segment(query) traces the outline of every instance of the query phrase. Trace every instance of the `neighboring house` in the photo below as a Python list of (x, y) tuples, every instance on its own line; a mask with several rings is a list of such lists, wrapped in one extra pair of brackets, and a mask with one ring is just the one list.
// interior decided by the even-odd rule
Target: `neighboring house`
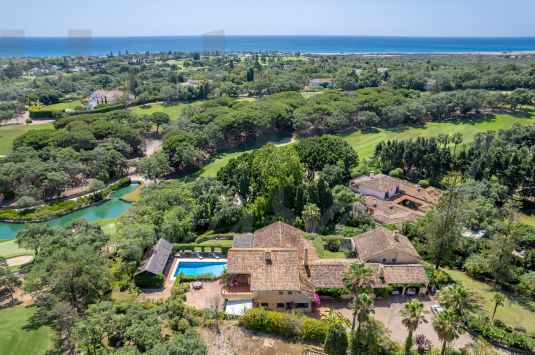
[[(316, 300), (315, 290), (321, 288), (343, 288), (343, 272), (357, 259), (319, 259), (313, 244), (302, 236), (302, 231), (282, 222), (277, 222), (256, 231), (254, 234), (247, 234), (236, 237), (227, 256), (227, 275), (222, 291), (223, 296), (228, 305), (235, 307), (242, 301), (244, 307), (254, 305), (273, 310), (283, 310), (300, 309), (310, 312)], [(417, 289), (422, 294), (426, 293), (429, 281), (423, 267), (418, 264), (419, 256), (406, 237), (386, 229), (382, 228), (353, 238), (352, 242), (358, 255), (373, 271), (373, 288), (398, 287), (402, 293), (409, 286)]]
[(142, 274), (150, 274), (155, 275), (163, 272), (173, 248), (173, 244), (165, 239), (160, 239), (146, 254), (144, 258), (135, 272), (134, 275), (135, 276)]
[(392, 224), (398, 226), (402, 226), (403, 222), (421, 217), (438, 202), (442, 194), (441, 190), (431, 187), (424, 188), (406, 181), (382, 174), (374, 174), (373, 172), (369, 175), (361, 176), (351, 181), (349, 187), (353, 192), (362, 194), (366, 196), (366, 206), (369, 213), (376, 222), (383, 224)]
[(89, 97), (89, 101), (95, 101), (100, 104), (106, 103), (107, 104), (113, 104), (118, 102), (125, 94), (125, 92), (120, 90), (95, 90)]
[(321, 88), (332, 87), (334, 84), (334, 78), (317, 78), (310, 80), (309, 85), (310, 88)]

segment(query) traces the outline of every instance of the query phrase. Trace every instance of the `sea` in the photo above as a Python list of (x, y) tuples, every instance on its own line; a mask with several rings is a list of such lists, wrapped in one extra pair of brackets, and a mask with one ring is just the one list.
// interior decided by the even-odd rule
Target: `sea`
[(437, 37), (337, 36), (229, 36), (207, 35), (200, 36), (123, 37), (0, 37), (0, 57), (46, 57), (69, 56), (100, 56), (123, 53), (164, 52), (170, 51), (185, 52), (280, 52), (291, 53), (356, 54), (370, 53), (374, 54), (417, 53), (475, 53), (535, 51), (535, 37)]

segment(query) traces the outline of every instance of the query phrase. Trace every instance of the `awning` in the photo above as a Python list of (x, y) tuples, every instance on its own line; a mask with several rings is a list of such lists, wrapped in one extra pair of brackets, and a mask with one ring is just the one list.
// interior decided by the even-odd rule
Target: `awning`
[(244, 314), (246, 310), (254, 308), (253, 307), (253, 303), (252, 298), (251, 300), (229, 301), (227, 301), (225, 309), (225, 313), (229, 315), (242, 315)]

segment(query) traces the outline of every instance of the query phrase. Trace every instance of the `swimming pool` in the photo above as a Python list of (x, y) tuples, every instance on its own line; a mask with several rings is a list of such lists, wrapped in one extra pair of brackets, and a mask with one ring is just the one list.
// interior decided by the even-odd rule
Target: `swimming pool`
[(209, 274), (215, 277), (221, 276), (225, 272), (227, 264), (227, 261), (203, 261), (199, 260), (197, 261), (178, 261), (173, 277), (176, 278), (180, 274), (187, 276), (196, 276), (200, 275)]

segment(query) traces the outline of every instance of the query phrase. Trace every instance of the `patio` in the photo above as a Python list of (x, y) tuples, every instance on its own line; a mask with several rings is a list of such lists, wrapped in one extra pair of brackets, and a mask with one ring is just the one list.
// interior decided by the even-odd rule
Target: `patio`
[(193, 289), (191, 286), (190, 289), (186, 294), (186, 304), (193, 307), (200, 308), (212, 308), (217, 301), (219, 309), (222, 310), (224, 305), (224, 300), (221, 293), (222, 289), (222, 285), (219, 280), (208, 282), (203, 282), (202, 288), (197, 290)]
[[(397, 296), (390, 296), (385, 299), (379, 299), (375, 300), (375, 311), (374, 318), (382, 322), (391, 332), (391, 337), (396, 341), (403, 344), (408, 334), (407, 328), (402, 324), (400, 313), (404, 306), (404, 304), (414, 297), (399, 295)], [(414, 335), (422, 334), (433, 343), (433, 347), (440, 347), (441, 343), (433, 327), (434, 314), (432, 313), (430, 308), (432, 304), (437, 304), (437, 301), (428, 296), (417, 297), (424, 305), (424, 309), (428, 312), (426, 315), (427, 322), (420, 325)], [(348, 319), (352, 320), (352, 312), (349, 306), (350, 300), (322, 300), (321, 306), (314, 311), (314, 316), (318, 317), (328, 311), (330, 307), (341, 312)], [(463, 348), (474, 340), (468, 333), (464, 333), (450, 345), (457, 349)]]

